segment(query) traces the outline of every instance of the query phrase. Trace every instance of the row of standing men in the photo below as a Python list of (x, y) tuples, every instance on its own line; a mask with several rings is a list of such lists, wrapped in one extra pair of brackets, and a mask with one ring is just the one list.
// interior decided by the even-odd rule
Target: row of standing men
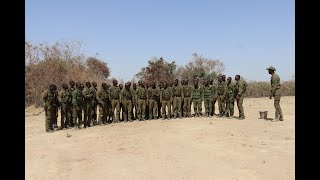
[[(234, 102), (236, 101), (240, 116), (236, 119), (242, 120), (245, 118), (242, 104), (247, 85), (245, 82), (240, 79), (240, 75), (235, 75), (235, 84), (230, 76), (226, 81), (226, 76), (223, 75), (218, 78), (218, 84), (214, 85), (212, 80), (205, 80), (203, 84), (199, 84), (199, 79), (194, 79), (192, 85), (189, 85), (188, 79), (183, 79), (180, 84), (178, 78), (169, 84), (161, 81), (157, 87), (155, 81), (150, 84), (138, 80), (138, 87), (135, 82), (131, 88), (131, 82), (126, 82), (124, 88), (122, 84), (118, 84), (117, 80), (113, 80), (113, 85), (102, 83), (99, 91), (96, 82), (86, 82), (85, 86), (79, 82), (70, 81), (69, 84), (63, 83), (60, 91), (58, 93), (56, 84), (51, 84), (47, 90), (43, 91), (42, 98), (46, 118), (45, 125), (47, 132), (53, 132), (54, 129), (74, 128), (89, 127), (96, 125), (105, 125), (111, 123), (126, 122), (135, 120), (139, 121), (157, 119), (161, 118), (166, 119), (188, 117), (211, 117), (213, 116), (233, 118), (234, 110)], [(61, 115), (61, 125), (59, 128), (57, 122), (59, 108)], [(218, 102), (219, 114), (215, 114), (215, 103)], [(191, 115), (191, 104), (193, 104), (194, 114)], [(202, 111), (202, 102), (204, 102), (205, 112)], [(97, 109), (100, 113), (97, 117)]]

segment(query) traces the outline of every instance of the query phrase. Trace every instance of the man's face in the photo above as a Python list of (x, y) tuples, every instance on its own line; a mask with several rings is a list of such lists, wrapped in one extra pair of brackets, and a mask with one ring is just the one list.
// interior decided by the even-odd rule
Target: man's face
[(235, 80), (238, 81), (239, 80), (239, 76), (235, 76)]
[(133, 83), (133, 88), (135, 91), (137, 87), (136, 83)]
[(117, 80), (114, 80), (113, 83), (114, 86), (117, 86), (118, 83)]
[(176, 79), (174, 83), (176, 87), (178, 84), (178, 80)]
[(270, 74), (274, 73), (273, 72), (273, 71), (269, 69), (268, 72)]
[(74, 87), (75, 86), (75, 82), (74, 81), (70, 81), (70, 83), (69, 81), (70, 87)]
[(156, 83), (154, 82), (152, 82), (152, 88), (156, 88)]
[(92, 85), (95, 89), (97, 87), (97, 83), (95, 82), (93, 82)]
[(122, 89), (123, 89), (123, 85), (121, 84), (119, 84), (119, 88)]
[(195, 86), (198, 86), (199, 80), (197, 78), (194, 82)]
[(232, 79), (231, 80), (231, 76), (230, 78), (229, 76), (227, 80), (228, 84), (230, 84)]

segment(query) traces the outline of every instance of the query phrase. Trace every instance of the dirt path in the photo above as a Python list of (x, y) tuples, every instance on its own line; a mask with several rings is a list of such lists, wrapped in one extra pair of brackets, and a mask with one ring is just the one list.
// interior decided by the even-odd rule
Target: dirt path
[[(274, 118), (273, 100), (266, 98), (248, 98), (244, 100), (244, 107), (246, 119), (242, 121), (218, 118), (191, 118), (171, 120), (158, 120), (142, 122), (123, 123), (105, 126), (98, 126), (87, 129), (76, 130), (72, 129), (59, 131), (52, 133), (45, 133), (44, 124), (44, 113), (39, 113), (39, 109), (26, 109), (25, 143), (26, 147), (26, 180), (64, 179), (87, 180), (123, 179), (128, 180), (155, 179), (164, 180), (179, 179), (254, 180), (260, 179), (264, 180), (294, 180), (295, 169), (295, 97), (282, 97), (281, 104), (285, 122), (272, 122), (259, 119), (259, 110), (269, 110), (268, 117)], [(234, 115), (238, 116), (238, 110)], [(67, 134), (72, 135), (68, 139)]]

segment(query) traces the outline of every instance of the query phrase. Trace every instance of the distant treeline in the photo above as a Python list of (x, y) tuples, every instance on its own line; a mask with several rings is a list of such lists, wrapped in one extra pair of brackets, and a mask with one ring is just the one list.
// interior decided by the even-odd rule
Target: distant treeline
[[(36, 44), (28, 42), (25, 43), (25, 103), (26, 107), (32, 105), (38, 106), (41, 105), (41, 92), (47, 88), (49, 84), (54, 83), (60, 88), (63, 82), (67, 83), (71, 80), (78, 81), (83, 83), (87, 81), (96, 81), (99, 89), (102, 82), (110, 82), (109, 76), (111, 71), (106, 62), (94, 56), (87, 56), (83, 53), (82, 44), (74, 41), (59, 41), (52, 45), (41, 43)], [(204, 57), (196, 53), (193, 53), (188, 63), (182, 66), (176, 66), (174, 59), (169, 62), (162, 58), (152, 57), (148, 62), (148, 66), (142, 68), (131, 81), (143, 80), (147, 82), (155, 81), (158, 85), (159, 81), (170, 82), (177, 78), (179, 80), (188, 78), (191, 84), (193, 78), (199, 78), (201, 83), (206, 79), (212, 79), (216, 82), (219, 75), (224, 74), (225, 66), (222, 61)], [(270, 82), (248, 82), (247, 97), (258, 97), (269, 96), (270, 88)], [(282, 82), (282, 92), (283, 96), (291, 96), (295, 95), (295, 80)], [(124, 83), (124, 80), (118, 79), (119, 83)]]

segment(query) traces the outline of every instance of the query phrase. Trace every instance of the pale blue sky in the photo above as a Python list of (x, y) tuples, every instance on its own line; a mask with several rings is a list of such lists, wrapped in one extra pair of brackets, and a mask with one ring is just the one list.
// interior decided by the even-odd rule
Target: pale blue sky
[(265, 69), (271, 65), (275, 67), (282, 80), (290, 80), (295, 72), (295, 9), (293, 0), (197, 0), (192, 1), (174, 0), (49, 0), (26, 0), (26, 40), (33, 42), (47, 42), (51, 43), (60, 40), (75, 40), (84, 42), (87, 55), (99, 53), (98, 57), (106, 61), (111, 69), (111, 77), (121, 78), (128, 81), (139, 71), (142, 66), (146, 66), (149, 59), (154, 56), (161, 57), (169, 61), (175, 60), (177, 65), (185, 65), (191, 58), (192, 53), (196, 52), (210, 58), (218, 59), (224, 62), (226, 67), (225, 74), (234, 77), (237, 73), (249, 80), (255, 80), (270, 81), (270, 76)]

